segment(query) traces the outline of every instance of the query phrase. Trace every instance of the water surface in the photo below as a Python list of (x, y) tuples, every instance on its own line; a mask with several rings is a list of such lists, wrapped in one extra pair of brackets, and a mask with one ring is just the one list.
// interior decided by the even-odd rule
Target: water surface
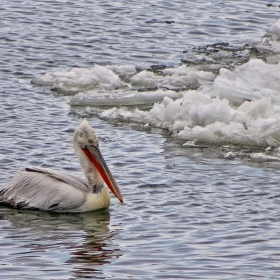
[[(36, 211), (21, 211), (0, 207), (0, 279), (276, 279), (280, 277), (279, 264), (280, 231), (279, 200), (279, 168), (266, 164), (252, 165), (248, 162), (233, 161), (219, 159), (219, 150), (189, 149), (174, 141), (166, 131), (140, 128), (132, 124), (111, 123), (92, 117), (88, 120), (101, 138), (101, 150), (121, 189), (125, 202), (122, 206), (113, 196), (110, 210), (79, 214), (59, 214)], [(0, 16), (0, 54), (2, 59), (0, 86), (0, 143), (1, 189), (9, 181), (17, 169), (30, 165), (62, 169), (83, 176), (72, 147), (72, 134), (86, 113), (69, 107), (69, 97), (54, 95), (50, 88), (33, 85), (29, 82), (38, 74), (76, 67), (89, 67), (96, 63), (101, 65), (156, 64), (178, 65), (186, 50), (198, 45), (203, 45), (219, 41), (242, 44), (248, 40), (260, 40), (268, 28), (278, 18), (279, 7), (263, 1), (213, 3), (208, 1), (145, 1), (140, 3), (135, 1), (104, 2), (80, 1), (57, 2), (53, 1), (1, 1)]]

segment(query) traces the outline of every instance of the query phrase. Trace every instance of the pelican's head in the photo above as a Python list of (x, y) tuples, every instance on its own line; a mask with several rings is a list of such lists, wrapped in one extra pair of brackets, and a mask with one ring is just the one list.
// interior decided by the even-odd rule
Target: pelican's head
[(113, 177), (99, 149), (99, 141), (98, 137), (86, 119), (84, 119), (75, 131), (73, 139), (73, 143), (75, 150), (85, 174), (86, 177), (88, 178), (89, 184), (99, 184), (100, 182), (96, 177), (102, 178), (113, 193), (122, 203), (123, 201), (122, 196), (116, 182)]
[(82, 149), (86, 148), (86, 146), (94, 146), (98, 147), (99, 145), (99, 141), (98, 137), (92, 127), (91, 127), (86, 119), (84, 119), (78, 127), (74, 133), (73, 142), (75, 149), (79, 148)]

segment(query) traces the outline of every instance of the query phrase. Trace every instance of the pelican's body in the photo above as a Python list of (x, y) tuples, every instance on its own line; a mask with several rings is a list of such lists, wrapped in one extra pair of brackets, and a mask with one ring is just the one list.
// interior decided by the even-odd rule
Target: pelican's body
[(41, 210), (61, 212), (85, 212), (109, 207), (110, 203), (110, 199), (108, 190), (104, 185), (103, 179), (111, 190), (122, 203), (123, 201), (119, 189), (100, 152), (98, 146), (99, 142), (97, 136), (86, 120), (83, 121), (74, 133), (73, 142), (77, 156), (85, 175), (86, 180), (74, 176), (62, 171), (56, 171), (51, 169), (31, 167), (17, 173), (9, 184), (0, 193), (0, 203), (8, 205), (17, 208), (37, 209)]

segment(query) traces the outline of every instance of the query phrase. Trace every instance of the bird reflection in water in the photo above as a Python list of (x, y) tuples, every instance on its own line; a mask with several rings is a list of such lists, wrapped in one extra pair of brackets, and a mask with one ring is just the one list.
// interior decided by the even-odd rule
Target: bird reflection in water
[[(31, 254), (36, 253), (32, 260), (33, 264), (41, 266), (45, 270), (44, 258), (51, 269), (57, 269), (62, 266), (67, 266), (69, 271), (75, 279), (96, 276), (102, 274), (102, 266), (121, 256), (122, 252), (114, 241), (114, 236), (118, 233), (109, 230), (110, 219), (110, 214), (108, 210), (101, 210), (93, 212), (74, 214), (62, 214), (42, 211), (16, 210), (4, 207), (0, 207), (0, 219), (9, 222), (9, 227), (5, 222), (5, 237), (15, 244), (19, 244), (18, 250), (21, 259), (25, 251), (27, 257)], [(58, 255), (63, 255), (63, 262), (59, 264), (55, 263)], [(13, 255), (16, 248), (13, 245)], [(0, 240), (3, 235), (0, 232)], [(51, 258), (52, 264), (49, 263)], [(63, 270), (68, 269), (63, 267)], [(7, 263), (9, 258), (8, 254)]]

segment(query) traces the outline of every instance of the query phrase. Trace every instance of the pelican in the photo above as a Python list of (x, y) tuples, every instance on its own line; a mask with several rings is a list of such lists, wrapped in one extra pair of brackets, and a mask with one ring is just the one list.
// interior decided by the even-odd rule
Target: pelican
[(58, 212), (85, 212), (109, 207), (110, 203), (110, 198), (108, 190), (104, 185), (104, 181), (115, 196), (123, 203), (122, 195), (99, 149), (99, 142), (98, 137), (91, 126), (88, 123), (85, 118), (74, 132), (73, 143), (77, 157), (83, 170), (86, 180), (77, 177), (62, 171), (56, 171), (48, 168), (30, 167), (18, 172), (11, 181), (0, 193), (0, 203), (20, 209), (34, 209)]

